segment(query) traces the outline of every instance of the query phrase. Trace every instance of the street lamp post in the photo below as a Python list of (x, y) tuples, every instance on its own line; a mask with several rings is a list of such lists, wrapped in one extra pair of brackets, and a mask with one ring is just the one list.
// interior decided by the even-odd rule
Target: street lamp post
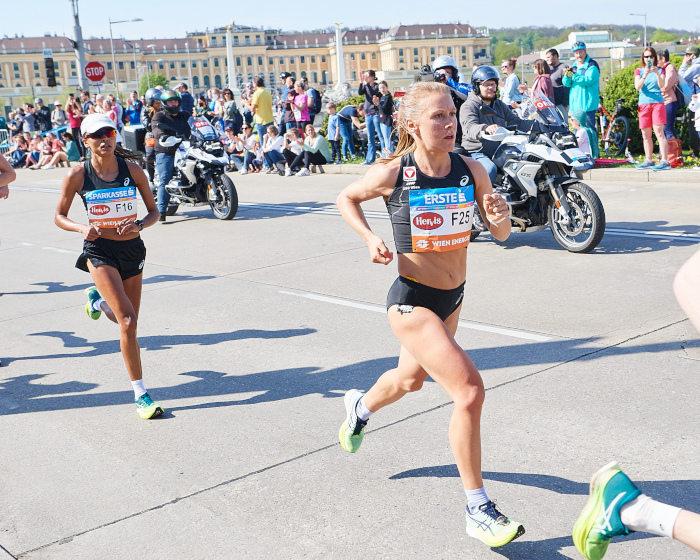
[(628, 15), (642, 17), (644, 18), (644, 48), (646, 48), (647, 44), (647, 15), (646, 13), (642, 14), (631, 13)]
[(119, 99), (118, 73), (116, 64), (114, 48), (112, 29), (112, 25), (120, 23), (131, 22), (144, 21), (140, 18), (137, 18), (128, 20), (124, 20), (112, 21), (111, 18), (108, 18), (110, 30), (110, 42), (111, 46), (114, 77), (116, 92), (116, 98)]
[(134, 68), (136, 76), (136, 89), (138, 90), (140, 86), (138, 76), (138, 68), (136, 56), (136, 46), (134, 45), (122, 38), (123, 41), (132, 48), (133, 55), (134, 59)]

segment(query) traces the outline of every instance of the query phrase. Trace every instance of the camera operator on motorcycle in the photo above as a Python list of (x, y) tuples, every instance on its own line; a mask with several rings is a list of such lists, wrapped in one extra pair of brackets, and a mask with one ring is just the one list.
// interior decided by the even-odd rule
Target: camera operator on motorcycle
[[(472, 89), (471, 84), (460, 83), (460, 74), (455, 59), (449, 56), (441, 55), (434, 60), (431, 68), (435, 80), (445, 84), (450, 90), (451, 96), (457, 110), (458, 116), (462, 104), (464, 103)], [(454, 152), (466, 155), (461, 145), (463, 132), (460, 122), (458, 120), (455, 141), (455, 147)]]
[[(519, 131), (528, 132), (532, 130), (543, 131), (537, 122), (529, 120), (525, 121), (519, 118), (510, 107), (497, 98), (499, 74), (492, 66), (481, 66), (475, 70), (472, 76), (472, 91), (460, 109), (459, 118), (463, 131), (462, 146), (468, 155), (483, 164), (493, 184), (497, 174), (497, 169), (491, 159), (501, 142), (481, 138), (483, 134), (494, 134), (499, 127), (515, 126)], [(480, 110), (483, 105), (488, 106), (497, 116), (484, 116)]]
[(190, 127), (187, 114), (181, 111), (181, 99), (180, 94), (172, 90), (165, 90), (161, 96), (162, 109), (153, 116), (151, 126), (156, 141), (154, 149), (156, 156), (155, 161), (159, 179), (157, 201), (160, 217), (159, 221), (165, 222), (167, 209), (170, 196), (165, 187), (172, 180), (176, 152), (180, 143), (190, 138)]
[(161, 108), (161, 91), (155, 88), (151, 88), (146, 91), (145, 98), (146, 102), (140, 114), (140, 121), (146, 131), (145, 144), (146, 163), (148, 176), (151, 188), (153, 188), (155, 165), (155, 138), (152, 131), (152, 121), (153, 117)]

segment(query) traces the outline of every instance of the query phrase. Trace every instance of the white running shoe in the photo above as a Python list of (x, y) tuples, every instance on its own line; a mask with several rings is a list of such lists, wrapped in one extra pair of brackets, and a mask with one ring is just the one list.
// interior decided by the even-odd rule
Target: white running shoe
[(305, 176), (309, 176), (311, 174), (309, 170), (310, 169), (304, 168), (295, 175), (301, 177)]
[(292, 176), (292, 172), (290, 168), (286, 168), (285, 172), (285, 176), (287, 177)]

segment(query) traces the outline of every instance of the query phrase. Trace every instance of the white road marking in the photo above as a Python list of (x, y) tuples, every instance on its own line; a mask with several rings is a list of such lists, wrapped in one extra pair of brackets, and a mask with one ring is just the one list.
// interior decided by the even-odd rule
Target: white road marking
[(81, 254), (80, 252), (64, 249), (53, 247), (46, 246), (42, 248), (45, 250), (53, 251), (55, 252), (69, 254), (74, 254), (78, 255)]
[[(457, 326), (469, 329), (483, 331), (521, 339), (530, 340), (536, 342), (545, 342), (553, 339), (552, 338), (534, 333), (466, 321), (460, 320)], [(386, 314), (387, 310), (381, 306), (372, 305), (360, 302), (308, 293), (304, 293), (284, 291), (279, 291), (280, 294), (290, 295), (327, 303), (360, 309), (377, 313)]]

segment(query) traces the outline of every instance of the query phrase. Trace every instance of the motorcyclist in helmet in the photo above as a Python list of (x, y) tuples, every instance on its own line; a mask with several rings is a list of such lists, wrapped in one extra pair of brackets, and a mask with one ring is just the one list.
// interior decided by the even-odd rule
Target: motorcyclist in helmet
[[(500, 75), (495, 68), (488, 66), (481, 66), (472, 73), (472, 86), (473, 90), (463, 104), (459, 112), (459, 120), (463, 129), (462, 145), (465, 151), (474, 159), (482, 163), (492, 181), (496, 178), (497, 170), (491, 159), (500, 143), (482, 138), (482, 133), (493, 134), (499, 127), (516, 126), (519, 131), (543, 130), (536, 121), (520, 119), (511, 108), (497, 98), (498, 86)], [(498, 116), (487, 116), (482, 114), (480, 110), (485, 104)]]
[(158, 208), (160, 213), (160, 221), (165, 221), (167, 207), (170, 197), (165, 188), (173, 176), (175, 154), (181, 141), (190, 137), (190, 127), (187, 114), (181, 111), (181, 98), (179, 93), (172, 90), (164, 90), (161, 96), (162, 109), (153, 116), (151, 124), (155, 140), (155, 164), (159, 179), (157, 199)]
[(155, 143), (155, 138), (152, 131), (152, 119), (155, 113), (161, 109), (161, 91), (154, 88), (149, 88), (145, 95), (145, 102), (140, 115), (140, 121), (146, 131), (145, 142), (144, 140), (145, 148), (146, 160), (148, 177), (151, 184), (152, 189), (153, 185), (155, 166), (155, 153), (154, 149)]
[[(445, 55), (441, 55), (434, 60), (431, 66), (433, 72), (436, 80), (448, 86), (450, 90), (458, 115), (461, 106), (467, 98), (472, 89), (471, 84), (460, 83), (461, 76), (458, 69), (457, 63), (454, 58)], [(455, 152), (465, 154), (461, 145), (463, 132), (460, 123), (458, 122), (455, 141)]]

